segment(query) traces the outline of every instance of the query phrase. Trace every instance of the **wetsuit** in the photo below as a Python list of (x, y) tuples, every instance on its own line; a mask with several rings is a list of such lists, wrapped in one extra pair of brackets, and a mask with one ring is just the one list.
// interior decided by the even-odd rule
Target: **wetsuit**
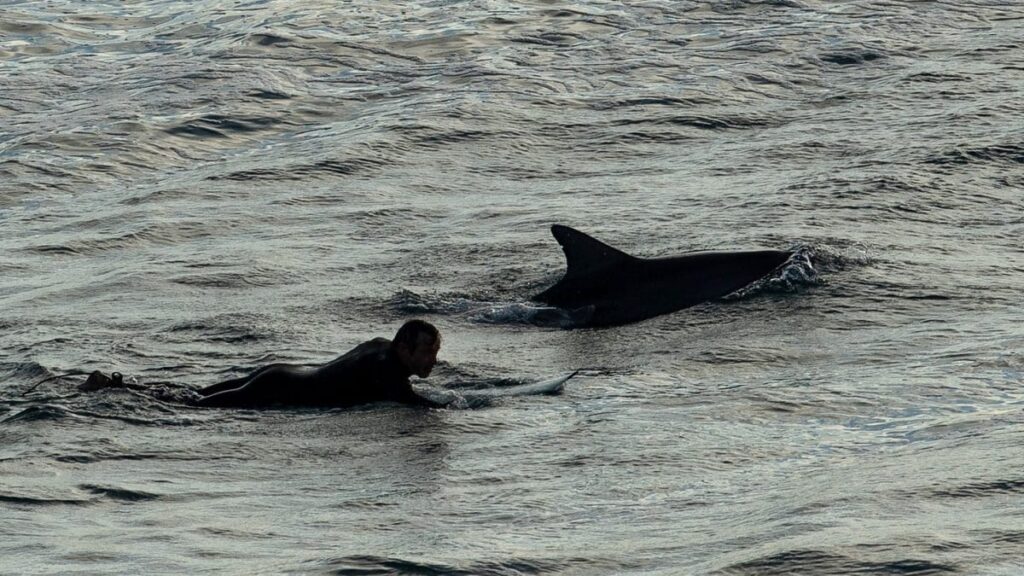
[(416, 394), (410, 385), (408, 371), (399, 360), (388, 339), (377, 338), (360, 345), (331, 362), (312, 368), (286, 364), (274, 364), (264, 367), (245, 377), (216, 384), (198, 391), (203, 397), (196, 402), (202, 406), (221, 406), (250, 407), (280, 405), (305, 406), (343, 407), (381, 401), (391, 401), (423, 406), (443, 406)]

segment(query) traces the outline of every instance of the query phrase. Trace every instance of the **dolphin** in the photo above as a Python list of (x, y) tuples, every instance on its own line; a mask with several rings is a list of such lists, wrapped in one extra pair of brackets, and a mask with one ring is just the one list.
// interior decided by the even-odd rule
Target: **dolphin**
[(692, 252), (673, 257), (657, 258), (640, 258), (625, 253), (571, 227), (555, 224), (550, 230), (563, 249), (567, 262), (566, 273), (556, 284), (532, 297), (533, 301), (568, 310), (577, 326), (610, 326), (634, 322), (675, 311), (730, 294), (773, 272), (789, 259), (793, 252), (778, 250)]

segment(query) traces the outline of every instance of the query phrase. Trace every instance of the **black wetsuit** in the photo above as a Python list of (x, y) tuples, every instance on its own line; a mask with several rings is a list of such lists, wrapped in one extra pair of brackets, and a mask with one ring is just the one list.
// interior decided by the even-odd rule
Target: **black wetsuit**
[(387, 338), (377, 338), (360, 345), (331, 362), (312, 368), (286, 364), (273, 364), (262, 368), (243, 378), (226, 381), (203, 389), (199, 393), (203, 396), (197, 403), (202, 406), (220, 406), (251, 407), (281, 405), (298, 406), (344, 407), (380, 401), (390, 401), (425, 406), (443, 406), (415, 393), (410, 385), (408, 372), (399, 360)]

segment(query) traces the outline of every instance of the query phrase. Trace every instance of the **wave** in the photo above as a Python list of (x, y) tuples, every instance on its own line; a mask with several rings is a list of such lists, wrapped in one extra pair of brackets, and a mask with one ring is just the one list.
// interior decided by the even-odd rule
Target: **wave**
[(838, 51), (829, 52), (818, 55), (818, 59), (826, 63), (844, 66), (849, 66), (867, 63), (887, 58), (885, 54), (879, 51), (868, 49), (851, 49)]
[(143, 229), (143, 231), (127, 233), (119, 236), (72, 241), (65, 244), (48, 244), (29, 247), (27, 250), (43, 254), (90, 255), (98, 254), (110, 251), (123, 250), (142, 245), (159, 239), (150, 232)]
[(737, 575), (778, 576), (794, 574), (813, 575), (852, 574), (900, 574), (920, 576), (956, 573), (960, 571), (956, 566), (918, 559), (906, 559), (875, 562), (814, 550), (792, 550), (737, 564), (722, 570), (722, 574)]
[(763, 293), (794, 293), (807, 286), (813, 286), (820, 283), (820, 277), (814, 265), (815, 248), (809, 246), (802, 246), (795, 249), (789, 259), (775, 272), (725, 297), (724, 300), (734, 300), (746, 298)]
[(978, 163), (991, 163), (1024, 164), (1024, 143), (1006, 143), (975, 147), (957, 148), (929, 158), (925, 160), (926, 163), (938, 165), (958, 165)]
[(60, 406), (49, 404), (38, 404), (30, 406), (0, 420), (0, 424), (39, 422), (58, 421), (73, 417), (79, 417), (79, 415), (66, 408)]
[(0, 493), (0, 503), (36, 506), (63, 505), (84, 505), (93, 502), (88, 499), (74, 499), (52, 498), (4, 494)]
[[(404, 129), (402, 131), (414, 133), (412, 140), (417, 146), (427, 149), (436, 149), (442, 146), (461, 143), (504, 138), (511, 140), (519, 139), (526, 136), (522, 133), (510, 131), (471, 130), (467, 129), (451, 130), (443, 130), (422, 126), (418, 126)], [(420, 135), (420, 131), (425, 132)]]
[[(190, 339), (211, 342), (234, 343), (248, 343), (263, 340), (268, 338), (266, 331), (261, 329), (258, 325), (240, 325), (233, 323), (238, 319), (232, 318), (225, 318), (226, 324), (220, 325), (215, 323), (189, 322), (180, 323), (170, 326), (169, 331), (177, 333), (181, 332), (196, 333)], [(258, 322), (258, 318), (252, 320)], [(244, 321), (248, 319), (239, 318)]]
[(188, 274), (170, 278), (170, 282), (182, 285), (209, 288), (234, 288), (250, 286), (261, 287), (275, 286), (292, 284), (297, 281), (293, 276), (280, 270), (256, 265), (241, 271), (220, 271)]
[[(23, 248), (26, 251), (49, 255), (82, 255), (87, 256), (98, 255), (110, 252), (139, 249), (155, 246), (171, 246), (214, 236), (220, 231), (221, 222), (196, 218), (188, 221), (162, 222), (149, 223), (130, 231), (116, 231), (112, 233), (104, 228), (113, 225), (110, 220), (97, 220), (89, 222), (76, 222), (65, 230), (76, 235), (76, 239), (61, 243), (40, 244)], [(134, 214), (125, 215), (125, 221), (130, 227)], [(90, 238), (87, 229), (95, 229)], [(129, 203), (142, 203), (138, 199)]]
[(111, 460), (147, 460), (161, 458), (161, 455), (153, 454), (117, 454), (105, 452), (96, 452), (92, 453), (66, 454), (55, 456), (53, 459), (59, 462), (81, 464), (85, 464)]
[[(41, 364), (31, 361), (25, 362), (0, 362), (0, 381), (9, 380), (37, 380), (41, 378), (48, 378), (55, 375)], [(0, 328), (4, 327), (4, 323), (0, 322)]]
[(311, 163), (302, 163), (283, 166), (276, 168), (264, 168), (241, 170), (224, 175), (208, 176), (207, 180), (215, 181), (220, 180), (249, 181), (286, 181), (338, 176), (349, 176), (370, 172), (393, 163), (389, 158), (364, 157), (337, 159), (326, 159)]
[(95, 495), (100, 496), (106, 499), (129, 502), (146, 501), (159, 499), (162, 495), (137, 490), (133, 490), (117, 487), (84, 484), (78, 486), (78, 488)]
[(73, 505), (85, 505), (94, 503), (101, 499), (129, 502), (149, 501), (159, 499), (161, 495), (113, 486), (104, 486), (88, 484), (78, 485), (79, 490), (101, 498), (65, 498), (5, 493), (0, 493), (0, 503), (34, 506)]
[(619, 125), (646, 124), (661, 125), (669, 125), (689, 127), (707, 130), (736, 130), (773, 127), (778, 125), (782, 122), (777, 119), (762, 116), (748, 115), (722, 115), (718, 116), (696, 115), (672, 115), (663, 117), (656, 117), (639, 120), (624, 120), (615, 123)]
[(545, 327), (571, 327), (585, 323), (592, 311), (587, 307), (569, 310), (555, 307), (538, 305), (529, 303), (512, 303), (486, 306), (476, 310), (470, 315), (470, 320), (481, 323), (502, 324), (528, 324)]
[[(71, 420), (110, 420), (141, 426), (165, 427), (170, 426), (190, 426), (196, 423), (194, 416), (189, 410), (197, 397), (195, 390), (187, 386), (168, 382), (156, 382), (138, 385), (132, 377), (128, 388), (109, 388), (85, 394), (76, 391), (66, 396), (55, 396), (51, 394), (40, 394), (15, 402), (7, 401), (9, 411), (0, 421), (0, 425), (4, 425)], [(77, 459), (82, 457), (88, 460), (91, 456), (67, 455), (59, 458)], [(9, 406), (17, 406), (21, 409), (11, 410)], [(28, 404), (22, 408), (18, 404)]]
[(275, 127), (284, 121), (277, 118), (256, 116), (252, 117), (235, 117), (216, 114), (210, 114), (172, 127), (165, 130), (168, 134), (204, 138), (212, 137), (217, 138), (227, 138), (233, 133), (244, 133), (255, 132)]
[(411, 561), (403, 559), (366, 555), (354, 555), (323, 561), (332, 574), (351, 576), (360, 576), (368, 574), (413, 574), (423, 576), (498, 576), (560, 573), (568, 571), (612, 573), (637, 567), (619, 562), (610, 562), (600, 558), (572, 557), (561, 559), (514, 558), (471, 562), (463, 566), (446, 564)]
[(544, 327), (570, 327), (586, 321), (588, 310), (584, 308), (574, 310), (570, 310), (528, 302), (498, 302), (457, 295), (443, 295), (433, 296), (421, 295), (408, 290), (404, 290), (391, 297), (390, 306), (396, 311), (406, 314), (430, 314), (464, 316), (468, 321), (485, 324), (526, 324)]
[(933, 495), (937, 497), (958, 498), (978, 498), (996, 496), (1004, 496), (1024, 493), (1024, 479), (1012, 479), (968, 484), (956, 488), (933, 491)]

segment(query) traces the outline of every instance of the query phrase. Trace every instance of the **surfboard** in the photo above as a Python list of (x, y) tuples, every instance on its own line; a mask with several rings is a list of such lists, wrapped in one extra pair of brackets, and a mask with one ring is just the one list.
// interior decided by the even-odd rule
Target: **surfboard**
[(565, 383), (578, 373), (578, 370), (568, 374), (533, 382), (510, 386), (470, 390), (459, 390), (458, 394), (468, 399), (483, 398), (496, 398), (518, 396), (558, 394), (563, 390)]
[(521, 384), (478, 389), (458, 388), (448, 388), (442, 389), (426, 387), (417, 390), (418, 394), (428, 399), (451, 408), (461, 409), (470, 408), (476, 408), (488, 406), (495, 400), (509, 397), (539, 395), (551, 395), (560, 393), (563, 389), (566, 382), (579, 372), (575, 371), (571, 373), (547, 379)]

